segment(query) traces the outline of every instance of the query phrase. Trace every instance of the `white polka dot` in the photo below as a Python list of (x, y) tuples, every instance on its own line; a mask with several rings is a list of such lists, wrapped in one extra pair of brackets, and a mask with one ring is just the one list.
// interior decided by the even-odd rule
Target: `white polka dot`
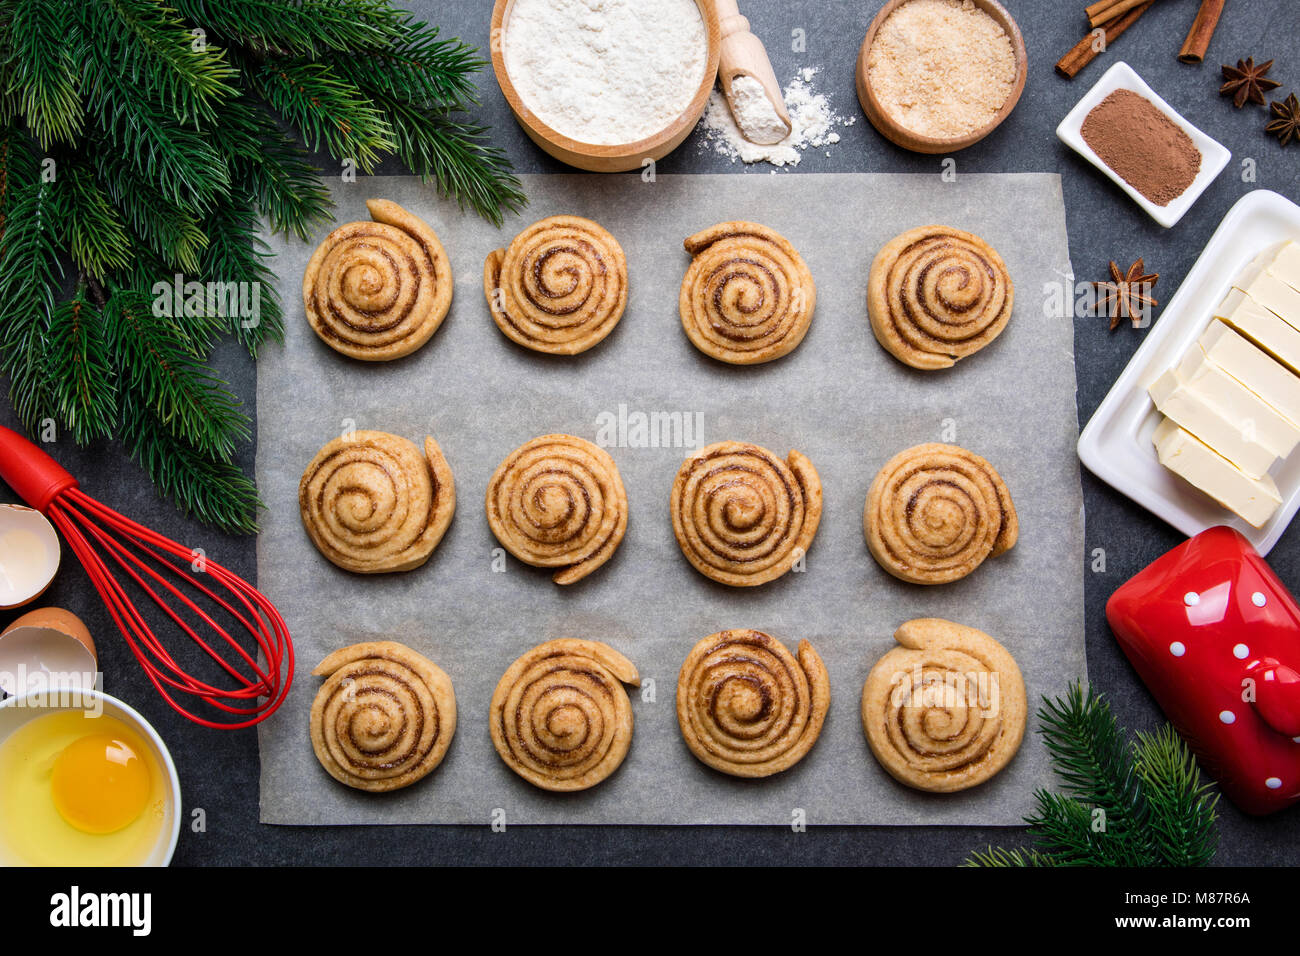
[(1231, 724), (1235, 722), (1236, 718), (1235, 714), (1229, 710), (1224, 710), (1219, 713), (1219, 718), (1222, 723), (1227, 724)]
[(1265, 780), (1265, 786), (1270, 789), (1279, 789), (1282, 785), (1282, 781), (1276, 777), (1270, 777)]
[(1239, 643), (1233, 647), (1232, 654), (1238, 659), (1244, 659), (1250, 654), (1249, 649), (1246, 644)]
[(1200, 600), (1200, 595), (1195, 592), (1187, 592), (1184, 596), (1184, 602), (1188, 607), (1193, 607), (1199, 604)]
[(1300, 744), (1300, 736), (1297, 736), (1292, 738), (1293, 742)]
[(1176, 657), (1180, 657), (1184, 655), (1186, 650), (1185, 646), (1182, 642), (1174, 641), (1169, 646), (1169, 650), (1172, 655)]
[(1256, 591), (1252, 595), (1252, 603), (1258, 607), (1264, 607), (1267, 602), (1266, 596), (1261, 592)]

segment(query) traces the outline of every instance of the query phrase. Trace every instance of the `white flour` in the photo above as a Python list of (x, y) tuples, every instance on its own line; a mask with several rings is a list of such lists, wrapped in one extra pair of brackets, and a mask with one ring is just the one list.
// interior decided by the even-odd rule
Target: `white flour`
[(808, 67), (801, 70), (783, 92), (792, 127), (790, 135), (774, 145), (762, 145), (746, 140), (721, 90), (714, 90), (698, 129), (702, 132), (705, 143), (710, 144), (716, 152), (732, 160), (748, 163), (766, 162), (778, 167), (799, 164), (803, 151), (811, 148), (824, 149), (839, 142), (840, 137), (835, 128), (853, 125), (856, 116), (843, 117), (835, 113), (824, 95), (816, 92), (811, 83), (820, 68)]
[(769, 99), (765, 87), (756, 79), (747, 75), (736, 75), (731, 82), (731, 101), (734, 116), (745, 137), (755, 144), (777, 144), (787, 136), (790, 130)]
[(708, 53), (705, 28), (695, 0), (516, 0), (506, 25), (503, 53), (507, 73), (522, 101), (544, 124), (573, 139), (590, 144), (612, 145), (638, 141), (665, 128), (686, 109), (702, 80)]

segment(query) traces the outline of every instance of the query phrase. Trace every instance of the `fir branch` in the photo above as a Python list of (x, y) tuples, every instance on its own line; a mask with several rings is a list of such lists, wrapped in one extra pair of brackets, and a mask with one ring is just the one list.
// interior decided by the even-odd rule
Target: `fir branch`
[(14, 207), (21, 196), (23, 184), (35, 183), (38, 173), (38, 163), (29, 138), (11, 122), (0, 126), (0, 256), (3, 256), (5, 225), (12, 215)]
[(436, 183), (441, 194), (457, 199), (462, 208), (468, 205), (478, 214), (498, 226), (503, 222), (503, 210), (518, 211), (528, 202), (518, 179), (512, 172), (509, 161), (501, 149), (487, 144), (484, 128), (456, 120), (450, 114), (426, 110), (375, 89), (366, 90), (390, 117), (397, 139), (397, 154), (413, 173)]
[(5, 138), (5, 167), (3, 249), (0, 253), (0, 368), (9, 376), (11, 400), (21, 422), (30, 431), (35, 431), (43, 420), (55, 417), (57, 404), (45, 364), (46, 338), (63, 274), (58, 231), (61, 215), (54, 183), (44, 182), (24, 137), (13, 135), (12, 128)]
[(1142, 840), (1147, 809), (1141, 797), (1140, 785), (1121, 732), (1114, 719), (1108, 703), (1101, 697), (1084, 691), (1076, 682), (1063, 699), (1045, 700), (1039, 710), (1040, 732), (1067, 793), (1104, 811), (1110, 838)]
[(249, 195), (235, 194), (232, 202), (210, 213), (205, 226), (212, 239), (204, 257), (202, 272), (207, 281), (235, 287), (236, 291), (222, 300), (229, 303), (233, 297), (240, 309), (225, 309), (226, 327), (255, 358), (261, 345), (268, 340), (283, 341), (282, 310), (274, 287), (275, 275), (267, 263), (271, 254), (260, 234), (260, 224), (253, 210), (253, 198)]
[(245, 71), (249, 82), (273, 109), (285, 116), (297, 129), (309, 147), (317, 150), (323, 148), (338, 160), (351, 159), (362, 171), (371, 172), (384, 154), (395, 150), (394, 131), (388, 121), (371, 101), (327, 63), (299, 59), (273, 58), (260, 67)]
[(333, 203), (309, 155), (288, 137), (275, 122), (251, 97), (245, 96), (226, 103), (214, 129), (215, 138), (229, 156), (236, 188), (252, 195), (258, 209), (266, 215), (274, 231), (291, 232), (305, 240), (313, 229), (329, 221)]
[(158, 0), (79, 0), (76, 7), (83, 29), (103, 47), (103, 56), (148, 97), (171, 110), (177, 120), (193, 125), (201, 119), (211, 119), (220, 100), (235, 94), (234, 81), (238, 74), (225, 60), (220, 49), (191, 34), (174, 10)]
[(78, 68), (66, 22), (69, 5), (59, 0), (25, 0), (12, 9), (7, 41), (11, 46), (6, 65), (9, 76), (7, 89), (15, 89), (18, 94), (18, 107), (43, 149), (56, 142), (71, 142), (81, 129), (83, 120), (82, 104), (78, 94)]
[(1035, 850), (995, 848), (990, 845), (985, 851), (974, 851), (968, 861), (962, 866), (995, 867), (1044, 867), (1058, 865), (1048, 856)]
[(59, 413), (77, 443), (84, 444), (96, 438), (109, 438), (117, 425), (117, 400), (115, 379), (103, 333), (101, 315), (79, 292), (74, 298), (59, 305), (54, 311), (48, 332), (46, 366)]
[(1044, 701), (1038, 712), (1041, 732), (1057, 773), (1065, 781), (1066, 794), (1036, 791), (1036, 811), (1027, 818), (1036, 848), (1029, 850), (989, 849), (973, 853), (966, 863), (976, 866), (1077, 865), (1115, 866), (1208, 865), (1217, 847), (1216, 798), (1203, 783), (1189, 748), (1169, 726), (1154, 735), (1138, 734), (1134, 745), (1124, 745), (1123, 736), (1105, 699), (1075, 683), (1063, 698)]
[(94, 151), (96, 170), (110, 197), (124, 217), (131, 230), (153, 254), (159, 257), (168, 269), (190, 272), (198, 271), (201, 253), (208, 243), (199, 218), (188, 206), (178, 204), (162, 194), (150, 180), (141, 177), (123, 157), (107, 145), (101, 144)]
[(122, 154), (139, 176), (153, 182), (166, 200), (177, 205), (201, 209), (211, 208), (225, 196), (230, 184), (229, 172), (224, 159), (200, 131), (179, 124), (166, 108), (145, 96), (107, 60), (94, 43), (86, 43), (83, 57), (83, 86), (88, 114), (102, 137)]
[(251, 434), (250, 422), (238, 400), (192, 350), (174, 319), (156, 313), (148, 297), (129, 289), (117, 289), (103, 309), (114, 361), (122, 371), (121, 389), (132, 394), (182, 441), (205, 454), (229, 463), (236, 443), (247, 440)]
[(133, 394), (129, 393), (123, 397), (122, 438), (131, 457), (141, 465), (160, 492), (176, 501), (183, 513), (192, 514), (200, 520), (234, 534), (252, 534), (257, 532), (256, 512), (263, 506), (253, 482), (234, 464), (213, 458), (178, 438), (171, 428)]
[(474, 48), (457, 39), (439, 39), (439, 28), (410, 19), (402, 24), (402, 37), (388, 46), (337, 60), (340, 71), (358, 85), (414, 105), (445, 110), (477, 103), (478, 95), (473, 75), (487, 66)]
[(92, 170), (77, 160), (66, 160), (58, 180), (62, 194), (62, 207), (66, 220), (68, 246), (75, 263), (93, 276), (102, 277), (110, 271), (125, 267), (130, 260), (131, 244), (121, 217), (107, 195), (102, 191)]
[(316, 56), (327, 51), (350, 52), (383, 48), (401, 37), (404, 14), (379, 0), (234, 0), (175, 0), (175, 5), (189, 20), (230, 40), (259, 51)]
[(1134, 748), (1134, 765), (1151, 809), (1149, 825), (1161, 864), (1181, 867), (1210, 865), (1217, 849), (1216, 808), (1219, 795), (1210, 793), (1210, 786), (1202, 781), (1192, 753), (1170, 725), (1153, 734), (1137, 733)]

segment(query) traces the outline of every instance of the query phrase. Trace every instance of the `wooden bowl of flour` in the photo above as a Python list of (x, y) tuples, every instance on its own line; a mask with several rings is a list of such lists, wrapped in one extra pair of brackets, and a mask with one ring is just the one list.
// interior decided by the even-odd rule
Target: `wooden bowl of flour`
[(581, 169), (598, 172), (621, 172), (642, 167), (647, 160), (658, 160), (676, 148), (693, 130), (706, 106), (716, 78), (720, 46), (719, 22), (711, 0), (694, 0), (704, 24), (708, 44), (706, 64), (698, 87), (686, 108), (657, 132), (632, 142), (616, 144), (601, 144), (585, 142), (566, 136), (545, 123), (525, 105), (506, 69), (505, 44), (511, 10), (516, 0), (496, 0), (492, 11), (490, 49), (493, 68), (497, 81), (514, 116), (529, 138), (548, 154), (564, 163)]

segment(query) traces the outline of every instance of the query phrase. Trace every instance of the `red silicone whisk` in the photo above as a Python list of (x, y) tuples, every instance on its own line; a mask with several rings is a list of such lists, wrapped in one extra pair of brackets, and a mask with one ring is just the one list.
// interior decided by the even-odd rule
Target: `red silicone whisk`
[[(272, 603), (255, 588), (221, 566), (117, 513), (81, 492), (75, 479), (45, 452), (13, 430), (0, 426), (0, 476), (32, 507), (45, 514), (60, 531), (80, 561), (150, 681), (175, 711), (204, 727), (245, 728), (265, 719), (281, 705), (289, 689), (293, 672), (293, 648), (286, 624)], [(185, 672), (159, 640), (126, 593), (117, 572), (134, 582), (192, 642), (231, 678), (232, 687), (218, 687)], [(229, 619), (251, 635), (257, 647), (251, 652), (195, 600), (205, 599), (224, 610)], [(177, 701), (179, 695), (194, 697), (232, 717), (215, 721), (197, 715)], [(217, 651), (223, 643), (234, 663)], [(199, 630), (209, 631), (209, 639), (200, 636)]]

